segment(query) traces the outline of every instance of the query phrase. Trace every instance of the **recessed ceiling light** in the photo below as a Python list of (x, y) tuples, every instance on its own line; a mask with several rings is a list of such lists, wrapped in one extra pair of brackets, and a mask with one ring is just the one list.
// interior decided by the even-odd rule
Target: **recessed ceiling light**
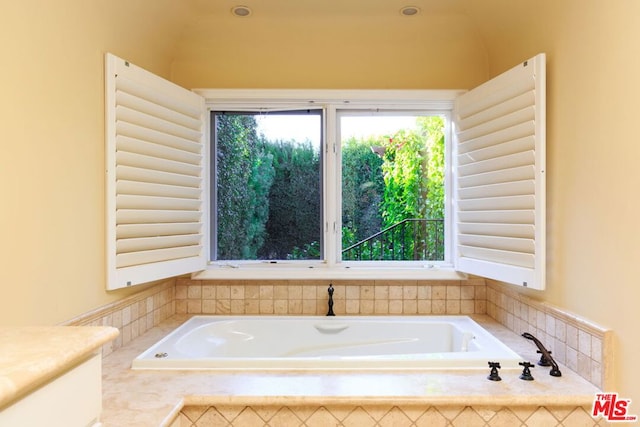
[(231, 13), (236, 16), (239, 17), (245, 17), (250, 16), (252, 12), (250, 8), (246, 6), (236, 6), (231, 9)]
[(414, 16), (419, 14), (420, 13), (420, 9), (418, 7), (414, 6), (404, 6), (400, 11), (400, 13), (404, 16)]

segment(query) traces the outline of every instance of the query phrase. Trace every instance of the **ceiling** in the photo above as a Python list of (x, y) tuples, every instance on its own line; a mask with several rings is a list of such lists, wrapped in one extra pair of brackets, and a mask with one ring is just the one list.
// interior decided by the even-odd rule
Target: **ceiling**
[(268, 16), (290, 17), (315, 15), (349, 17), (376, 16), (385, 15), (392, 16), (400, 13), (400, 9), (406, 6), (415, 6), (419, 8), (422, 14), (455, 14), (464, 13), (469, 0), (294, 0), (190, 0), (195, 13), (199, 15), (212, 15), (231, 14), (231, 9), (235, 6), (241, 5), (250, 8), (252, 12), (251, 17)]

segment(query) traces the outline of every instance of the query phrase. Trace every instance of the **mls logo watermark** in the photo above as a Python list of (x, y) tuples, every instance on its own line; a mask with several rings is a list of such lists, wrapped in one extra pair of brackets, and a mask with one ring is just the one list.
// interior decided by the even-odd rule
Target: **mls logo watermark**
[(630, 422), (637, 421), (637, 415), (628, 415), (628, 410), (632, 399), (622, 399), (618, 398), (618, 393), (597, 393), (594, 400), (591, 414), (594, 418), (600, 416), (611, 422)]

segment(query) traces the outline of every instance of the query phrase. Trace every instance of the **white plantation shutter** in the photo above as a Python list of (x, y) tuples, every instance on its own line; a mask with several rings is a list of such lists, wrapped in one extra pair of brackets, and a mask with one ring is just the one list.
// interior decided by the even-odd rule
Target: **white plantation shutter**
[(108, 53), (106, 59), (106, 93), (107, 251), (107, 289), (115, 289), (204, 269), (207, 260), (204, 239), (206, 234), (205, 149), (204, 118), (204, 99), (198, 95), (150, 73)]
[(456, 174), (455, 197), (456, 210), (455, 223), (456, 231), (455, 254), (456, 268), (460, 271), (536, 289), (544, 289), (545, 283), (545, 55), (540, 54), (461, 96), (456, 100), (455, 115), (456, 140), (454, 144), (454, 161)]

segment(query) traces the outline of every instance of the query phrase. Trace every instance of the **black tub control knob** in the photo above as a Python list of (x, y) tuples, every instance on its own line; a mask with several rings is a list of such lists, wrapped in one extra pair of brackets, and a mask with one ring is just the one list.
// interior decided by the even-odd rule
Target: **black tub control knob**
[(487, 378), (492, 381), (501, 381), (501, 377), (499, 376), (498, 371), (501, 367), (500, 363), (498, 362), (488, 362), (489, 367), (491, 368), (489, 376)]
[(519, 378), (526, 381), (530, 381), (534, 380), (533, 376), (531, 375), (530, 368), (534, 367), (534, 365), (529, 362), (520, 362), (519, 365), (523, 366), (523, 371)]

